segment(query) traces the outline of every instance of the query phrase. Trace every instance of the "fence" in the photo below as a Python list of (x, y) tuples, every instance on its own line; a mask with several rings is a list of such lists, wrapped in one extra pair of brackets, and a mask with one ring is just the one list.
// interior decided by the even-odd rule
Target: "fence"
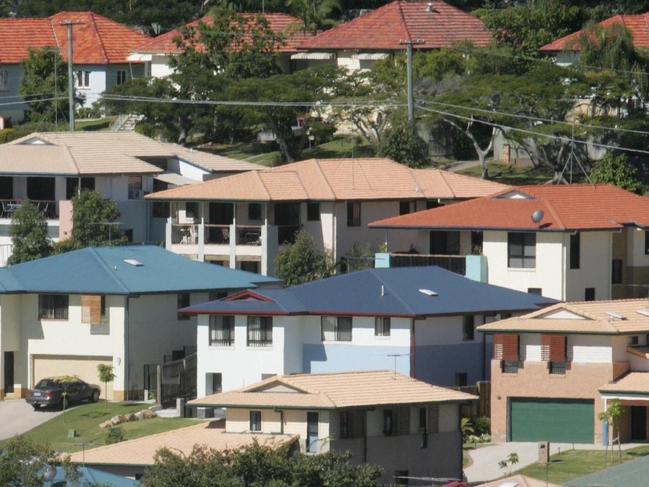
[(490, 409), (491, 383), (487, 381), (479, 381), (476, 385), (449, 387), (449, 388), (478, 396), (478, 400), (466, 405), (462, 405), (462, 417), (468, 417), (473, 420), (480, 417), (490, 417)]
[(458, 255), (444, 255), (422, 254), (394, 253), (396, 254), (390, 254), (390, 267), (397, 267), (432, 266), (438, 266), (447, 270), (464, 276), (466, 272), (466, 257)]
[(187, 401), (195, 399), (197, 394), (196, 389), (197, 359), (197, 355), (194, 353), (182, 359), (166, 362), (161, 366), (162, 372), (160, 403), (164, 408), (175, 406), (177, 398), (181, 398)]

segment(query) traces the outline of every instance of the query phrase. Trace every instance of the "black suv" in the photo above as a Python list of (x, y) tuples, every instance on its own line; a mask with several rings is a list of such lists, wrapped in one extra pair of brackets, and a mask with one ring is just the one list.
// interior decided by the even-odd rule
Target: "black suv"
[(33, 390), (30, 390), (26, 398), (27, 403), (32, 405), (36, 411), (42, 406), (57, 407), (64, 409), (72, 404), (85, 401), (94, 402), (99, 401), (100, 389), (98, 386), (88, 384), (76, 377), (72, 379), (68, 378), (55, 377), (40, 380)]

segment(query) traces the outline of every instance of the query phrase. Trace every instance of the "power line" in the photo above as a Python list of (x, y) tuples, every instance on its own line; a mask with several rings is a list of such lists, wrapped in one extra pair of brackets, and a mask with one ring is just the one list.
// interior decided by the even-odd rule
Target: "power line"
[(566, 141), (596, 147), (615, 150), (621, 150), (649, 155), (649, 151), (644, 150), (606, 144), (585, 141), (566, 136), (562, 136), (533, 131), (485, 121), (464, 116), (449, 112), (438, 110), (423, 106), (418, 105), (419, 108), (425, 111), (436, 113), (451, 117), (481, 124), (501, 129), (505, 129), (530, 135), (538, 136), (556, 140)]
[(25, 100), (19, 100), (12, 102), (0, 102), (0, 106), (7, 106), (25, 104), (29, 104), (48, 101), (61, 100), (66, 99), (66, 97), (48, 97), (50, 98), (45, 98)]

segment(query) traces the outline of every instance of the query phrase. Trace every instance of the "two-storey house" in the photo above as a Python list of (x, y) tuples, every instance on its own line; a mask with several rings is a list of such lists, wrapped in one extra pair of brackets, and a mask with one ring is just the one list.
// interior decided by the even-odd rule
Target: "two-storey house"
[(398, 243), (410, 229), (416, 241), (415, 246), (422, 253), (458, 255), (475, 254), (481, 256), (481, 278), (491, 284), (539, 294), (560, 300), (591, 300), (646, 296), (649, 287), (649, 232), (645, 230), (649, 223), (649, 198), (630, 193), (612, 185), (587, 185), (566, 185), (520, 186), (478, 199), (371, 223), (370, 228), (390, 229), (386, 242), (389, 247), (394, 247), (393, 239)]
[[(504, 190), (503, 185), (436, 169), (413, 169), (384, 158), (359, 159), (313, 159), (164, 191), (146, 196), (150, 201), (171, 201), (171, 217), (167, 225), (166, 248), (198, 260), (215, 261), (228, 266), (268, 274), (273, 272), (273, 263), (279, 247), (293, 241), (296, 232), (303, 230), (312, 236), (318, 247), (327, 251), (333, 259), (339, 260), (357, 244), (379, 246), (385, 241), (385, 232), (366, 228), (369, 222), (455, 201), (487, 195)], [(400, 245), (407, 250), (411, 244), (407, 233)]]
[[(73, 47), (73, 70), (75, 93), (82, 101), (82, 106), (92, 106), (99, 98), (102, 93), (133, 78), (142, 77), (144, 73), (144, 63), (127, 59), (132, 50), (150, 38), (134, 29), (92, 12), (61, 12), (46, 18), (0, 18), (0, 98), (17, 103), (0, 107), (0, 117), (17, 121), (22, 120), (29, 106), (23, 103), (19, 93), (19, 88), (23, 73), (22, 62), (28, 58), (30, 49), (50, 48), (53, 56), (57, 52), (67, 63), (68, 43), (66, 23), (73, 23), (72, 31)], [(64, 92), (66, 87), (59, 85), (60, 94)]]
[(72, 198), (83, 190), (94, 190), (117, 203), (121, 213), (119, 220), (120, 228), (135, 242), (159, 242), (164, 240), (164, 230), (169, 211), (168, 204), (146, 202), (143, 197), (148, 193), (259, 168), (258, 165), (183, 147), (179, 145), (160, 142), (134, 132), (45, 132), (32, 134), (0, 146), (0, 265), (4, 265), (11, 252), (11, 239), (8, 232), (13, 214), (25, 199), (35, 202), (47, 218), (49, 235), (55, 240), (69, 238), (72, 227)]
[(181, 311), (198, 316), (197, 351), (197, 397), (250, 385), (265, 377), (278, 374), (358, 371), (391, 369), (433, 384), (463, 386), (487, 379), (491, 348), (483, 335), (475, 331), (476, 326), (502, 317), (534, 310), (554, 302), (540, 296), (518, 292), (474, 281), (437, 267), (405, 267), (359, 271), (282, 289), (274, 288), (249, 290), (220, 300), (195, 305)]
[[(533, 313), (483, 325), (477, 329), (493, 335), (494, 354), (491, 364), (491, 420), (492, 436), (499, 441), (544, 441), (573, 443), (606, 444), (615, 437), (622, 442), (649, 440), (649, 423), (646, 416), (649, 402), (649, 304), (647, 299), (629, 300), (561, 303)], [(599, 418), (613, 401), (620, 401), (624, 412), (617, 431), (609, 431), (609, 424)]]
[(88, 248), (12, 266), (0, 270), (0, 397), (21, 397), (42, 378), (57, 376), (77, 376), (89, 383), (98, 383), (97, 364), (112, 364), (116, 378), (101, 394), (103, 398), (119, 400), (142, 397), (144, 386), (144, 367), (148, 364), (162, 364), (165, 356), (182, 356), (185, 350), (194, 350), (196, 343), (196, 320), (178, 313), (178, 309), (244, 289), (256, 287), (257, 283), (270, 283), (275, 281), (266, 277), (188, 260), (158, 247), (146, 246), (126, 246), (122, 247)]

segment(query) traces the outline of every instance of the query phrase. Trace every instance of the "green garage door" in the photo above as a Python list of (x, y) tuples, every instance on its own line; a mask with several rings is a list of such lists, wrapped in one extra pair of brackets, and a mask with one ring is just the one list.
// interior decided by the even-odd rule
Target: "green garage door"
[(509, 425), (510, 441), (519, 441), (523, 442), (542, 441), (573, 443), (594, 443), (594, 405), (592, 400), (543, 400), (535, 398), (510, 398)]

